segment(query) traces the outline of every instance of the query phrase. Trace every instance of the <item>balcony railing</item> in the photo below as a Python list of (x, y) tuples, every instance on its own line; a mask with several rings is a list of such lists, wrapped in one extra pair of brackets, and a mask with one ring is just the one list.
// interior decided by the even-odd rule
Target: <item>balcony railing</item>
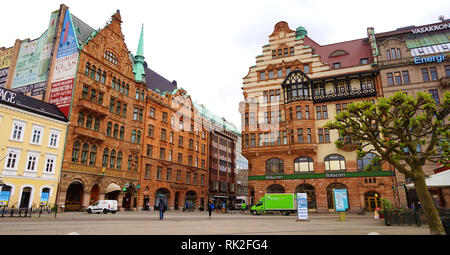
[(84, 112), (91, 113), (94, 115), (97, 115), (101, 117), (104, 117), (108, 115), (108, 111), (107, 107), (104, 106), (91, 101), (87, 99), (85, 99), (81, 97), (78, 104), (77, 105), (81, 110), (82, 108)]
[(74, 130), (74, 134), (78, 137), (83, 137), (101, 142), (104, 142), (106, 139), (106, 137), (104, 133), (89, 129), (86, 128), (81, 126), (75, 126)]
[(361, 97), (376, 96), (377, 94), (375, 88), (369, 88), (371, 89), (348, 90), (341, 92), (324, 94), (322, 95), (314, 95), (313, 97), (313, 101), (316, 102), (322, 102), (339, 100), (344, 99), (358, 98)]

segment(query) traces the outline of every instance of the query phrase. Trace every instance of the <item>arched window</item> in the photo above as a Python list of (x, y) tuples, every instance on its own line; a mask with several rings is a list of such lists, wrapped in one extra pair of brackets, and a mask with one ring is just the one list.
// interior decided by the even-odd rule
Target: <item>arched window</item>
[(122, 163), (122, 159), (123, 155), (121, 151), (119, 151), (117, 155), (117, 169), (121, 169)]
[(296, 193), (307, 193), (308, 209), (317, 209), (316, 204), (316, 193), (315, 189), (312, 185), (305, 183), (303, 183), (296, 187), (295, 192)]
[(79, 141), (76, 141), (73, 146), (72, 161), (73, 162), (78, 162), (79, 155), (80, 151), (80, 147), (81, 145)]
[(115, 150), (112, 150), (110, 156), (110, 168), (113, 168), (111, 169), (115, 168), (116, 152)]
[(141, 138), (141, 131), (138, 130), (137, 133), (137, 139), (136, 143), (140, 144)]
[(363, 158), (359, 159), (357, 159), (358, 171), (364, 171), (364, 168), (369, 165), (370, 165), (373, 159), (377, 157), (377, 155), (373, 153), (367, 153)]
[(273, 184), (271, 185), (266, 189), (266, 193), (285, 193), (285, 191), (284, 187), (278, 184)]
[(129, 154), (127, 168), (129, 172), (131, 169), (132, 159), (132, 155), (130, 155)]
[(94, 129), (95, 131), (99, 131), (100, 127), (100, 120), (97, 116), (94, 121)]
[(125, 95), (128, 96), (129, 94), (129, 84), (126, 84), (125, 91)]
[(91, 115), (88, 115), (86, 121), (86, 127), (87, 129), (91, 129), (92, 127), (92, 123), (93, 119)]
[(138, 171), (139, 160), (138, 156), (135, 156), (135, 169), (134, 169), (137, 174)]
[(112, 83), (111, 88), (114, 89), (116, 85), (116, 77), (113, 77), (112, 79)]
[(296, 159), (295, 158), (294, 165), (294, 171), (297, 172), (313, 172), (314, 170), (314, 163), (312, 159), (312, 158), (304, 156)]
[(103, 71), (102, 76), (101, 84), (102, 82), (102, 84), (106, 84), (106, 71)]
[(84, 116), (85, 116), (83, 112), (79, 112), (78, 117), (78, 125), (80, 126), (84, 126)]
[(96, 76), (96, 80), (95, 78), (96, 81), (100, 81), (101, 79), (102, 72), (100, 68), (98, 68)]
[(89, 76), (90, 68), (90, 64), (91, 63), (87, 62), (85, 68), (85, 75), (88, 76)]
[(84, 143), (82, 147), (81, 159), (81, 163), (84, 164), (88, 163), (87, 162), (88, 157), (89, 145), (86, 143)]
[(266, 161), (266, 174), (272, 174), (283, 173), (284, 171), (284, 164), (282, 160), (277, 158), (273, 158)]
[(122, 84), (120, 88), (120, 93), (122, 93), (123, 95), (125, 88), (125, 84), (123, 81)]
[(124, 140), (124, 130), (125, 130), (124, 126), (122, 126), (120, 127), (120, 131), (119, 138), (122, 140)]
[(131, 141), (133, 143), (137, 142), (136, 141), (136, 130), (132, 130)]
[(109, 152), (108, 148), (105, 148), (103, 152), (102, 165), (102, 167), (106, 167), (108, 166)]
[(112, 127), (112, 123), (110, 122), (108, 122), (107, 125), (106, 135), (109, 136), (111, 136)]
[(136, 98), (134, 99), (139, 100), (140, 96), (140, 89), (136, 89)]
[(118, 124), (115, 124), (114, 127), (113, 134), (113, 138), (117, 138), (118, 136), (119, 128)]
[(90, 76), (90, 78), (94, 79), (95, 77), (96, 72), (96, 68), (95, 65), (92, 65)]
[(91, 165), (95, 166), (96, 158), (97, 148), (94, 144), (93, 146), (92, 144), (90, 154), (89, 165)]
[(333, 154), (326, 157), (325, 158), (324, 163), (325, 161), (325, 171), (346, 171), (346, 169), (345, 158), (341, 155), (337, 154)]

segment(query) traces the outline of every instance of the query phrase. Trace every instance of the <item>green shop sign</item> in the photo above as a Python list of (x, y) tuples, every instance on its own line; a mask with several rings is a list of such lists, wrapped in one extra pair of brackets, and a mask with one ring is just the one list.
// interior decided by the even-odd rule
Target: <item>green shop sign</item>
[(374, 171), (372, 172), (343, 172), (329, 173), (331, 172), (323, 173), (313, 173), (291, 174), (265, 175), (249, 176), (248, 179), (249, 181), (260, 180), (281, 180), (304, 179), (311, 179), (334, 178), (346, 178), (365, 177), (388, 176), (392, 175), (391, 171)]

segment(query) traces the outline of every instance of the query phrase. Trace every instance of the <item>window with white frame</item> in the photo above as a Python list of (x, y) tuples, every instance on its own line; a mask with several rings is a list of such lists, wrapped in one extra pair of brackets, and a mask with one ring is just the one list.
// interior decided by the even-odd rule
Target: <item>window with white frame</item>
[(27, 157), (27, 161), (25, 170), (28, 171), (36, 171), (38, 163), (39, 153), (37, 152), (28, 152)]
[(4, 169), (9, 170), (17, 170), (19, 161), (18, 163), (18, 161), (20, 156), (20, 150), (16, 149), (8, 149), (7, 154), (5, 161)]
[(23, 140), (25, 128), (25, 122), (14, 120), (13, 124), (12, 131), (10, 139), (17, 141), (18, 141), (22, 142)]
[(46, 158), (45, 164), (44, 173), (50, 174), (55, 172), (55, 168), (56, 160), (57, 157), (53, 155), (47, 155)]
[(50, 133), (49, 142), (48, 146), (54, 148), (58, 148), (60, 133), (60, 131), (55, 130), (51, 130)]
[(32, 130), (31, 139), (30, 143), (36, 145), (41, 145), (42, 138), (44, 130), (45, 129), (41, 126), (33, 125)]

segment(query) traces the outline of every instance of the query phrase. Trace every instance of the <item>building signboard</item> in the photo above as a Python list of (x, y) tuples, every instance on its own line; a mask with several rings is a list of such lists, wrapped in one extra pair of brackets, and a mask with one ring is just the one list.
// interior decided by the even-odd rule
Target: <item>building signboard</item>
[(308, 210), (307, 197), (307, 193), (297, 193), (297, 220), (308, 220)]
[(335, 206), (335, 210), (339, 212), (340, 211), (346, 211), (347, 208), (348, 210), (348, 201), (347, 190), (345, 189), (335, 189), (333, 190)]
[(411, 32), (414, 34), (427, 33), (425, 32), (437, 31), (446, 29), (450, 28), (450, 23), (445, 23), (443, 24), (428, 26), (417, 28), (412, 29)]
[(15, 99), (17, 95), (17, 93), (13, 92), (12, 91), (1, 88), (0, 89), (0, 102), (5, 102), (13, 104), (15, 104)]
[(78, 42), (74, 30), (69, 10), (67, 10), (65, 14), (64, 22), (58, 47), (55, 66), (50, 90), (49, 103), (55, 104), (65, 115), (67, 117), (69, 117), (70, 105), (71, 103), (78, 60), (79, 55), (78, 48)]
[(1, 191), (0, 194), (0, 206), (7, 206), (9, 201), (10, 193), (10, 191)]
[(443, 52), (442, 54), (438, 55), (431, 56), (425, 57), (415, 57), (414, 59), (414, 63), (417, 64), (431, 63), (434, 62), (440, 63), (445, 60), (445, 56)]
[[(49, 24), (47, 31), (35, 40), (22, 43), (20, 47), (17, 62), (13, 76), (14, 78), (11, 87), (14, 91), (27, 92), (32, 92), (34, 95), (43, 94), (45, 90), (41, 86), (35, 87), (34, 84), (46, 82), (48, 75), (48, 68), (50, 61), (54, 35), (56, 27), (56, 23), (58, 12), (52, 12)], [(25, 86), (28, 88), (21, 88)]]

